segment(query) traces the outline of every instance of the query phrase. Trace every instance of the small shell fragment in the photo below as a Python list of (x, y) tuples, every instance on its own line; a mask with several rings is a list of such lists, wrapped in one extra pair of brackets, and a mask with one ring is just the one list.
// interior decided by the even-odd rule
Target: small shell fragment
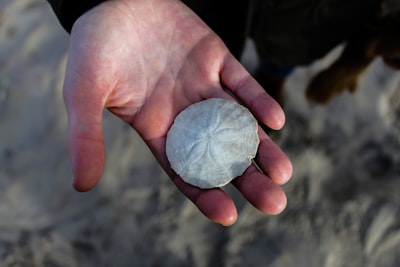
[(236, 177), (242, 175), (251, 163), (256, 154), (259, 143), (257, 121), (248, 109), (234, 101), (216, 98), (212, 98), (194, 104), (188, 107), (177, 116), (172, 126), (167, 135), (166, 146), (166, 150), (167, 156), (172, 168), (185, 182), (204, 189), (224, 186)]

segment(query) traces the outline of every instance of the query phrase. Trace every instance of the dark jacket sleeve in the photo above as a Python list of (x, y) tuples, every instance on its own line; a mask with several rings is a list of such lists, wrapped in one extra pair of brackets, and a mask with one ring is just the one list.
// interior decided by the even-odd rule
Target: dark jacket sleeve
[(66, 31), (70, 33), (73, 25), (76, 20), (84, 13), (99, 4), (107, 0), (48, 0), (60, 22)]

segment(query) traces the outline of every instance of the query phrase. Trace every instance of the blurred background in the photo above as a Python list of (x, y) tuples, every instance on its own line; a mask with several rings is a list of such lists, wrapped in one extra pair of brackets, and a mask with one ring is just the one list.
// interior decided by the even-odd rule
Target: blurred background
[[(245, 201), (233, 187), (227, 186), (226, 190), (235, 198), (239, 211), (239, 220), (232, 227), (223, 227), (210, 222), (174, 187), (137, 134), (128, 126), (104, 112), (104, 127), (107, 149), (107, 166), (101, 181), (93, 191), (78, 194), (71, 186), (71, 174), (66, 141), (67, 126), (65, 109), (62, 98), (62, 86), (68, 47), (68, 36), (61, 27), (47, 2), (39, 0), (1, 0), (0, 5), (0, 266), (9, 267), (141, 266), (202, 266), (335, 267), (389, 267), (400, 266), (400, 73), (387, 67), (378, 56), (360, 77), (357, 93), (344, 92), (323, 107), (307, 101), (304, 93), (310, 79), (337, 59), (344, 47), (339, 46), (325, 57), (309, 66), (296, 68), (285, 82), (285, 108), (288, 122), (283, 130), (272, 134), (276, 141), (290, 157), (294, 166), (294, 178), (284, 187), (288, 197), (288, 207), (280, 216), (263, 215)], [(242, 62), (250, 70), (254, 70), (258, 59), (250, 40)]]

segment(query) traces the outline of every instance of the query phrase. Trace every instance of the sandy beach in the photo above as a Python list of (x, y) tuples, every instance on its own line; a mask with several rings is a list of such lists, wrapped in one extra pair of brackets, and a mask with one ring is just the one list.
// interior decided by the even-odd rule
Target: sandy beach
[[(314, 105), (305, 99), (304, 90), (311, 77), (335, 59), (341, 47), (312, 65), (296, 69), (286, 82), (286, 127), (275, 136), (275, 140), (289, 156), (294, 166), (293, 178), (284, 188), (288, 198), (288, 207), (281, 215), (273, 216), (262, 214), (244, 200), (232, 186), (225, 188), (234, 198), (238, 207), (239, 219), (232, 227), (224, 227), (211, 223), (176, 189), (141, 139), (133, 130), (106, 111), (104, 113), (104, 130), (107, 149), (107, 165), (100, 183), (91, 192), (79, 193), (72, 188), (71, 172), (67, 146), (67, 120), (62, 95), (62, 87), (67, 56), (68, 36), (61, 27), (47, 2), (36, 0), (1, 0), (0, 5), (0, 267), (110, 267), (144, 267), (149, 266), (184, 267), (394, 267), (400, 265), (400, 73), (390, 69), (378, 58), (361, 77), (359, 88), (355, 94), (344, 93), (325, 106)], [(250, 70), (257, 62), (250, 44), (243, 62)]]

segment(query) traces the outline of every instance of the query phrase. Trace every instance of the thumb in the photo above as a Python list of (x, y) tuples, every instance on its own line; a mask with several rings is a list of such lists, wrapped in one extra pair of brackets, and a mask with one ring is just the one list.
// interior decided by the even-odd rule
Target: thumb
[(73, 186), (78, 191), (87, 191), (93, 188), (102, 175), (105, 162), (105, 155), (104, 140), (102, 128), (102, 114), (104, 105), (102, 99), (95, 94), (94, 86), (90, 86), (77, 77), (69, 80), (67, 75), (64, 86), (64, 99), (67, 110), (68, 120), (68, 135), (69, 151), (73, 174)]

